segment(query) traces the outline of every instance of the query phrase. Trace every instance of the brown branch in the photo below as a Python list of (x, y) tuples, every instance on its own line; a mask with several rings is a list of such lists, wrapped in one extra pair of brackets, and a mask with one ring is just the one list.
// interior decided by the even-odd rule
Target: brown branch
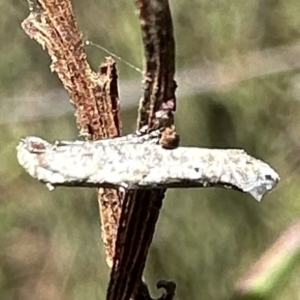
[[(121, 136), (121, 120), (119, 114), (119, 102), (117, 84), (117, 75), (115, 63), (111, 58), (106, 58), (105, 62), (101, 64), (99, 72), (93, 72), (90, 67), (87, 61), (87, 57), (84, 51), (82, 35), (79, 31), (72, 9), (70, 1), (50, 0), (39, 0), (35, 6), (31, 8), (31, 12), (27, 19), (22, 23), (22, 27), (28, 35), (42, 45), (42, 47), (47, 49), (52, 61), (51, 66), (51, 70), (56, 72), (68, 93), (71, 102), (75, 109), (76, 120), (80, 135), (85, 137), (88, 140), (95, 140), (104, 138)], [(98, 197), (102, 226), (102, 237), (104, 242), (107, 258), (108, 265), (112, 266), (118, 222), (121, 209), (122, 196), (120, 192), (114, 189), (99, 189)]]
[[(39, 0), (35, 8), (23, 23), (23, 28), (29, 36), (37, 40), (42, 46), (48, 50), (52, 60), (51, 69), (57, 73), (69, 95), (72, 103), (76, 110), (75, 114), (79, 131), (86, 139), (95, 140), (101, 138), (118, 136), (121, 132), (121, 123), (119, 117), (119, 108), (116, 71), (114, 63), (110, 58), (100, 69), (100, 73), (94, 73), (88, 64), (83, 48), (82, 36), (78, 30), (70, 2), (55, 0), (51, 1)], [(173, 79), (174, 71), (174, 45), (171, 19), (167, 1), (162, 3), (164, 8), (160, 14), (157, 6), (162, 4), (153, 2), (153, 5), (143, 8), (142, 6), (148, 3), (136, 2), (141, 12), (140, 18), (144, 26), (144, 40), (146, 47), (146, 75), (144, 84), (145, 92), (141, 101), (139, 122), (138, 129), (144, 124), (154, 127), (155, 112), (161, 111), (160, 119), (166, 121), (170, 127), (173, 122), (171, 111), (175, 109), (175, 97), (174, 93), (176, 85)], [(128, 299), (139, 288), (147, 254), (153, 235), (159, 211), (165, 190), (159, 191), (128, 193), (122, 214), (122, 221), (118, 235), (118, 247), (109, 291), (113, 291), (113, 294), (108, 293), (107, 299)], [(122, 194), (116, 190), (100, 189), (99, 196), (103, 235), (108, 264), (111, 265), (114, 254), (115, 239), (121, 208)], [(131, 242), (131, 237), (139, 241), (139, 245)], [(170, 139), (166, 138), (165, 141), (166, 147)], [(168, 34), (164, 36), (164, 29)], [(177, 136), (172, 133), (168, 136)], [(144, 199), (145, 204), (141, 204)]]
[(173, 26), (168, 1), (166, 0), (160, 1), (156, 0), (152, 1), (148, 0), (136, 0), (135, 2), (138, 9), (140, 20), (145, 53), (145, 74), (143, 84), (144, 93), (140, 101), (139, 114), (137, 125), (138, 129), (145, 125), (153, 126), (155, 113), (163, 109), (175, 111), (176, 105), (175, 90), (177, 86), (174, 79), (175, 69), (175, 44), (173, 34)]
[[(145, 73), (143, 85), (144, 93), (140, 101), (139, 115), (137, 123), (137, 129), (147, 124), (149, 128), (158, 127), (169, 127), (162, 141), (165, 147), (172, 147), (178, 145), (178, 137), (174, 133), (173, 116), (172, 112), (176, 107), (176, 101), (175, 94), (176, 84), (174, 80), (175, 64), (175, 50), (173, 34), (173, 28), (168, 1), (148, 0), (135, 0), (138, 11), (142, 29), (145, 52)], [(165, 190), (153, 190), (149, 191), (132, 191), (126, 194), (123, 205), (116, 247), (116, 253), (106, 300), (127, 300), (131, 297), (137, 299), (149, 299), (149, 293), (145, 291), (145, 286), (141, 280), (149, 248), (151, 243), (162, 202), (165, 194)]]

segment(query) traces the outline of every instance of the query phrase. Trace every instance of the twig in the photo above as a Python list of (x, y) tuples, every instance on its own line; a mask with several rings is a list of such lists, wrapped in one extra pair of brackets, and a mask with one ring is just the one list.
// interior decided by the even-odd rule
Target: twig
[[(56, 72), (62, 82), (64, 87), (68, 92), (71, 104), (74, 106), (76, 119), (80, 135), (85, 137), (88, 140), (96, 140), (104, 138), (121, 136), (121, 120), (119, 114), (119, 102), (117, 84), (117, 75), (115, 63), (111, 58), (106, 58), (106, 62), (101, 65), (99, 72), (93, 72), (88, 64), (86, 55), (84, 51), (82, 35), (79, 31), (72, 9), (71, 4), (69, 0), (62, 1), (56, 0), (51, 1), (39, 0), (34, 4), (30, 2), (31, 14), (23, 21), (22, 26), (26, 33), (47, 49), (52, 61), (51, 66), (51, 70)], [(104, 242), (107, 258), (107, 264), (111, 267), (115, 250), (115, 242), (123, 194), (113, 189), (99, 189), (98, 197), (102, 226), (102, 237)]]
[[(169, 127), (169, 132), (162, 141), (167, 147), (177, 146), (179, 140), (174, 129), (172, 111), (176, 109), (175, 94), (176, 84), (174, 80), (175, 66), (175, 51), (172, 20), (170, 13), (168, 0), (136, 0), (135, 3), (138, 9), (142, 31), (145, 53), (143, 89), (143, 94), (140, 101), (137, 129), (147, 126), (150, 128)], [(149, 247), (152, 241), (155, 228), (164, 195), (166, 190), (135, 190), (127, 193), (123, 203), (116, 247), (116, 253), (107, 294), (107, 300), (127, 300), (131, 298), (148, 300), (146, 293), (140, 293), (147, 287), (142, 282), (142, 274), (144, 269)]]
[(142, 34), (145, 51), (145, 74), (143, 84), (144, 92), (140, 101), (139, 114), (137, 125), (138, 129), (148, 124), (149, 127), (155, 123), (156, 113), (161, 110), (175, 111), (176, 107), (176, 101), (175, 92), (177, 85), (174, 79), (175, 71), (175, 44), (173, 34), (173, 27), (168, 0), (159, 1), (135, 0), (141, 22)]
[[(70, 1), (51, 1), (39, 0), (37, 5), (30, 5), (31, 13), (22, 25), (27, 34), (38, 41), (43, 47), (47, 49), (52, 59), (51, 69), (57, 73), (69, 94), (72, 103), (75, 107), (76, 111), (77, 124), (81, 134), (87, 139), (95, 140), (101, 138), (119, 136), (121, 132), (121, 123), (118, 114), (119, 110), (118, 95), (116, 83), (117, 76), (112, 59), (108, 61), (106, 67), (101, 68), (101, 73), (105, 75), (104, 78), (92, 72), (87, 62), (83, 47), (82, 37), (78, 30), (71, 6)], [(117, 265), (121, 266), (123, 261), (120, 257), (120, 252), (129, 248), (133, 256), (132, 246), (127, 239), (119, 239), (118, 247), (119, 251), (115, 253), (115, 240), (120, 217), (123, 193), (108, 189), (99, 189), (99, 199), (102, 224), (102, 234), (106, 249), (107, 261), (110, 267), (114, 256), (115, 260), (115, 267), (112, 273), (113, 280), (116, 273), (123, 272), (120, 268), (116, 271)], [(124, 267), (126, 279), (124, 285), (112, 280), (110, 286), (117, 284), (120, 290), (114, 290), (128, 300), (132, 293), (137, 289), (150, 243), (151, 243), (154, 228), (151, 224), (150, 230), (143, 227), (141, 232), (138, 232), (138, 236), (144, 236), (146, 229), (145, 242), (140, 243), (143, 254), (142, 260), (133, 264), (138, 265), (141, 270), (136, 273), (126, 275), (127, 268)], [(145, 124), (149, 124), (147, 113), (154, 117), (156, 90), (147, 95), (151, 97), (152, 111), (146, 112), (141, 119)], [(149, 200), (158, 201), (157, 209), (161, 206), (162, 192), (146, 192), (145, 197)], [(124, 221), (119, 232), (122, 236), (125, 230), (133, 234), (132, 226), (126, 227), (126, 223), (131, 224), (133, 223)], [(132, 192), (126, 196), (125, 206), (135, 204), (131, 199), (136, 198)], [(167, 70), (166, 64), (162, 63), (159, 68), (151, 65), (149, 69), (162, 71)], [(150, 214), (149, 222), (155, 225), (158, 213)], [(170, 49), (157, 49), (162, 51), (167, 50), (166, 55), (171, 54)], [(123, 211), (123, 220), (126, 219), (126, 207)], [(126, 285), (126, 293), (121, 292)], [(158, 23), (160, 30), (165, 28)], [(138, 196), (144, 198), (141, 191)], [(159, 42), (156, 37), (153, 42)], [(150, 207), (150, 210), (154, 208), (155, 204)], [(143, 207), (147, 209), (144, 214), (148, 212), (147, 206)], [(138, 221), (144, 223), (145, 219)], [(138, 217), (143, 217), (142, 212)], [(139, 210), (132, 209), (138, 213)], [(129, 278), (130, 284), (126, 282)], [(158, 38), (162, 38), (161, 33)], [(155, 85), (160, 84), (155, 81)]]

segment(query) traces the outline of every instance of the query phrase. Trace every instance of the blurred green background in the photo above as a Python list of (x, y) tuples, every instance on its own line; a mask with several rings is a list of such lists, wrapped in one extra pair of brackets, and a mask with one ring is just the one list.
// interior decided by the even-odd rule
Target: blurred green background
[[(159, 220), (147, 264), (146, 277), (153, 288), (158, 279), (173, 279), (178, 285), (176, 299), (207, 300), (229, 299), (235, 283), (276, 239), (285, 228), (300, 217), (300, 140), (300, 2), (296, 0), (233, 1), (211, 0), (171, 1), (177, 48), (178, 108), (176, 121), (183, 145), (245, 148), (249, 153), (270, 163), (279, 173), (282, 179), (277, 189), (265, 197), (260, 204), (247, 195), (229, 190), (211, 189), (169, 190)], [(77, 131), (71, 107), (59, 81), (49, 68), (50, 61), (46, 52), (22, 31), (20, 24), (29, 13), (26, 0), (0, 0), (0, 162), (0, 299), (9, 300), (92, 300), (104, 299), (108, 275), (100, 234), (100, 224), (95, 190), (59, 188), (52, 192), (26, 174), (17, 163), (15, 148), (21, 136), (36, 135), (51, 140), (77, 138)], [(143, 56), (139, 24), (132, 1), (109, 2), (102, 0), (73, 1), (74, 9), (83, 35), (141, 68)], [(118, 62), (121, 98), (124, 134), (134, 130), (141, 75), (122, 63)], [(297, 263), (276, 290), (270, 295), (270, 299), (299, 299), (299, 267)], [(92, 66), (96, 69), (106, 54), (92, 46), (87, 51)], [(159, 296), (158, 292), (152, 288), (154, 295)]]

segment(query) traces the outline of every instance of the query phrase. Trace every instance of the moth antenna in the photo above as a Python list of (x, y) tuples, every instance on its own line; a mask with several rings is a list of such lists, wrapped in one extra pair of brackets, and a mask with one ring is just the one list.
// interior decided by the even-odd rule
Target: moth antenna
[(135, 66), (134, 65), (113, 53), (104, 47), (98, 44), (96, 44), (89, 40), (85, 40), (85, 45), (89, 46), (93, 46), (105, 52), (115, 58), (124, 63), (131, 68), (138, 72), (142, 74), (143, 73), (141, 69)]

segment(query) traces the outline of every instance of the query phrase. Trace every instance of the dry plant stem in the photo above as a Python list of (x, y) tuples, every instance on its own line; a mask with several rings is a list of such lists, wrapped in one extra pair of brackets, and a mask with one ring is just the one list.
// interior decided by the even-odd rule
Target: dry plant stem
[[(105, 71), (111, 70), (111, 64), (103, 70), (104, 79), (92, 72), (87, 62), (83, 47), (82, 37), (78, 30), (71, 6), (70, 1), (43, 1), (38, 2), (38, 9), (32, 11), (28, 18), (22, 24), (23, 28), (29, 36), (37, 40), (43, 47), (47, 49), (52, 59), (51, 69), (56, 72), (64, 85), (76, 110), (76, 118), (80, 133), (87, 139), (94, 140), (104, 137), (111, 137), (120, 135), (121, 126), (118, 116), (118, 97), (115, 72), (111, 72), (112, 78), (105, 78)], [(111, 264), (114, 253), (114, 245), (120, 212), (122, 195), (115, 190), (99, 189), (99, 197), (101, 208), (102, 228), (108, 263)], [(141, 242), (141, 248), (139, 252), (143, 257), (134, 264), (140, 268), (139, 275), (132, 279), (126, 274), (126, 280), (130, 279), (129, 283), (125, 282), (120, 288), (120, 295), (127, 300), (139, 284), (149, 246), (151, 242), (154, 229), (158, 214), (156, 210), (160, 208), (164, 192), (160, 191), (150, 192), (139, 192), (139, 197), (154, 203), (150, 205), (156, 211), (149, 210), (149, 221), (151, 225), (149, 232), (145, 237), (145, 228), (134, 236), (144, 236), (146, 240)], [(155, 112), (154, 107), (157, 93), (147, 86), (145, 101), (152, 101), (144, 104), (147, 108), (140, 119), (142, 124), (151, 123)], [(127, 209), (123, 211), (123, 219), (127, 219), (127, 211), (139, 211), (130, 206), (137, 204), (134, 200), (136, 198), (135, 193), (130, 193), (126, 198)], [(132, 256), (132, 249), (129, 239), (119, 239), (119, 250), (116, 256), (116, 262), (123, 264), (123, 260), (118, 258), (121, 248), (129, 249)], [(124, 228), (129, 234), (137, 228), (126, 227), (126, 221), (118, 235), (125, 236)], [(157, 66), (147, 68), (148, 80), (153, 72), (148, 72), (154, 69), (158, 70)], [(113, 280), (116, 273), (121, 272), (121, 267), (111, 274)], [(153, 43), (161, 43), (156, 38)], [(148, 209), (146, 206), (143, 212), (147, 213)], [(121, 292), (125, 286), (126, 294)], [(144, 217), (139, 223), (146, 221)], [(150, 81), (150, 87), (155, 85)], [(113, 295), (111, 299), (117, 299)], [(118, 264), (114, 263), (116, 269)]]
[[(152, 126), (155, 121), (155, 113), (161, 110), (175, 111), (176, 107), (176, 103), (175, 92), (177, 85), (174, 79), (175, 71), (175, 44), (173, 34), (173, 27), (169, 5), (167, 0), (160, 1), (156, 0), (152, 1), (146, 0), (136, 0), (135, 3), (138, 9), (139, 14), (145, 53), (145, 72), (143, 82), (143, 88), (144, 92), (140, 101), (138, 122), (136, 127), (140, 128), (145, 125)], [(171, 122), (174, 120), (171, 117)]]
[[(71, 102), (75, 109), (76, 120), (80, 135), (85, 137), (88, 140), (96, 140), (104, 138), (120, 136), (121, 132), (121, 122), (119, 114), (119, 104), (117, 84), (117, 76), (115, 64), (111, 58), (107, 58), (105, 63), (100, 66), (99, 72), (93, 72), (88, 64), (86, 55), (84, 51), (82, 35), (79, 31), (72, 9), (71, 4), (69, 0), (38, 0), (35, 6), (31, 7), (31, 14), (22, 22), (22, 27), (28, 35), (42, 45), (43, 49), (47, 49), (52, 61), (51, 66), (51, 70), (56, 72), (68, 93)], [(122, 196), (117, 190), (107, 189), (99, 189), (98, 198), (102, 224), (102, 237), (104, 242), (108, 263), (111, 267), (114, 254), (115, 239), (117, 231), (118, 222), (121, 209)]]
[[(175, 96), (176, 82), (174, 81), (175, 65), (175, 51), (172, 22), (168, 0), (136, 0), (135, 3), (138, 10), (142, 32), (145, 53), (143, 90), (143, 94), (140, 101), (137, 130), (147, 124), (150, 128), (163, 126), (173, 129), (173, 116), (172, 112), (176, 107), (176, 100)], [(116, 246), (116, 255), (107, 294), (107, 300), (119, 300), (138, 299), (149, 299), (147, 293), (142, 293), (146, 289), (142, 288), (142, 276), (148, 252), (153, 236), (159, 213), (165, 193), (164, 189), (160, 190), (140, 191), (132, 191), (126, 194), (123, 204)], [(157, 117), (160, 112), (164, 123), (157, 124)]]

